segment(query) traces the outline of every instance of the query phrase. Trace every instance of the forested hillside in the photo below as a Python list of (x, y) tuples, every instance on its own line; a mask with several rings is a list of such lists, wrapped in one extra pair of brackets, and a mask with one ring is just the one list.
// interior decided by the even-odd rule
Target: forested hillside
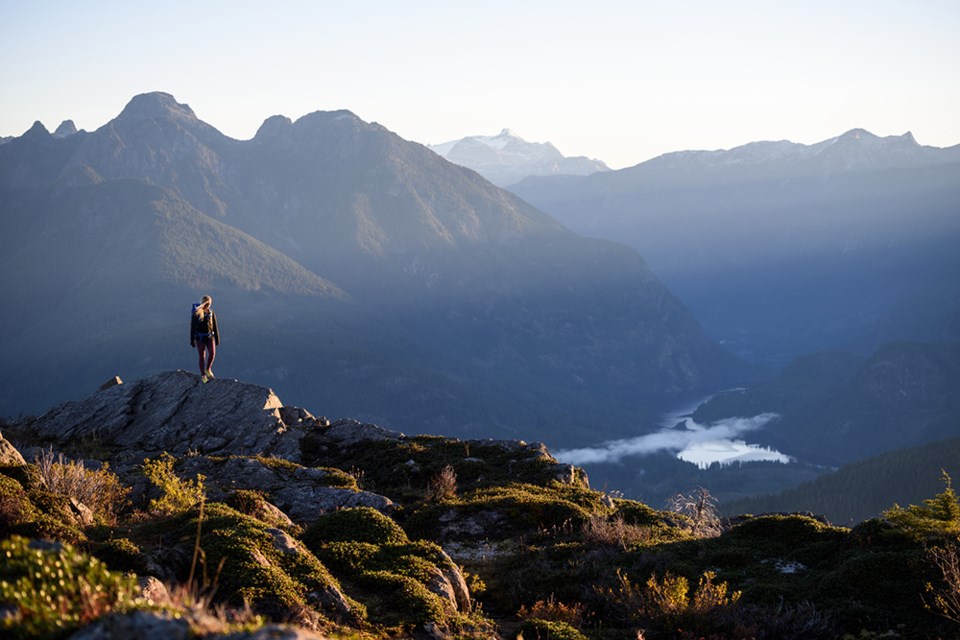
[(848, 465), (795, 488), (773, 496), (763, 496), (730, 502), (721, 506), (724, 513), (729, 514), (804, 511), (823, 515), (833, 523), (848, 525), (875, 517), (895, 503), (903, 505), (918, 503), (923, 499), (936, 493), (942, 486), (941, 470), (956, 478), (960, 478), (960, 438), (953, 438), (918, 447), (894, 451)]

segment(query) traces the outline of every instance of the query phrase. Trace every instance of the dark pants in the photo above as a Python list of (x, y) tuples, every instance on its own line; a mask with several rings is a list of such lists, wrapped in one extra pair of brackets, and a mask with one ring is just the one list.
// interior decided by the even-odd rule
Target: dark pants
[(196, 345), (198, 350), (200, 371), (201, 375), (205, 375), (207, 371), (211, 369), (216, 355), (216, 346), (215, 341), (210, 337), (205, 339), (196, 339)]

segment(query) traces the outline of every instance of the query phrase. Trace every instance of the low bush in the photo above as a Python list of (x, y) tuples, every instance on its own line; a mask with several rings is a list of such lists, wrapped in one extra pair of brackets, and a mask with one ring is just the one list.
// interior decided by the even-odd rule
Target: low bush
[(29, 638), (57, 638), (110, 612), (127, 610), (142, 604), (138, 597), (139, 591), (135, 578), (110, 571), (99, 561), (66, 545), (42, 543), (15, 536), (0, 543), (0, 553), (4, 559), (0, 567), (0, 600), (5, 606), (12, 607), (13, 613), (0, 619), (0, 627), (8, 637)]
[(358, 507), (330, 512), (319, 517), (303, 534), (302, 539), (309, 548), (314, 549), (327, 542), (365, 542), (373, 544), (396, 544), (408, 542), (407, 535), (400, 526), (389, 517), (370, 507)]
[(35, 460), (34, 485), (38, 488), (73, 499), (89, 508), (97, 519), (108, 525), (116, 524), (118, 516), (128, 505), (127, 496), (130, 490), (122, 485), (118, 477), (110, 471), (106, 463), (99, 469), (94, 470), (86, 468), (82, 461), (67, 460), (62, 454), (54, 455), (51, 449), (39, 453)]
[(446, 465), (443, 469), (435, 475), (431, 477), (427, 484), (425, 495), (425, 499), (429, 502), (441, 502), (455, 497), (457, 492), (457, 475), (454, 469), (451, 465)]
[(392, 626), (420, 626), (428, 622), (444, 622), (447, 617), (443, 602), (439, 596), (431, 592), (419, 581), (411, 577), (387, 571), (365, 571), (355, 578), (355, 584), (362, 588), (368, 596), (365, 600), (371, 619), (381, 624)]
[(582, 531), (584, 543), (605, 546), (618, 547), (625, 550), (634, 545), (650, 542), (654, 538), (651, 526), (644, 526), (627, 524), (621, 516), (610, 518), (600, 515), (593, 515), (584, 523)]
[(910, 535), (919, 539), (935, 536), (940, 536), (960, 533), (960, 501), (952, 486), (951, 477), (944, 471), (942, 477), (945, 484), (945, 490), (930, 499), (924, 500), (922, 505), (914, 505), (904, 508), (897, 505), (884, 512), (884, 516), (897, 527)]
[(205, 479), (204, 475), (198, 474), (195, 480), (181, 480), (174, 471), (175, 458), (166, 452), (157, 458), (144, 460), (142, 468), (144, 475), (160, 496), (150, 500), (148, 508), (153, 513), (168, 515), (182, 513), (194, 506), (204, 499), (205, 495), (203, 483)]
[(539, 600), (529, 607), (521, 606), (516, 616), (524, 621), (533, 619), (545, 621), (563, 622), (577, 629), (581, 629), (586, 609), (585, 605), (579, 603), (567, 604), (557, 601), (552, 594), (547, 600)]
[(518, 631), (518, 636), (524, 640), (587, 640), (586, 636), (576, 628), (566, 622), (554, 620), (546, 620), (533, 618), (524, 621), (521, 625)]

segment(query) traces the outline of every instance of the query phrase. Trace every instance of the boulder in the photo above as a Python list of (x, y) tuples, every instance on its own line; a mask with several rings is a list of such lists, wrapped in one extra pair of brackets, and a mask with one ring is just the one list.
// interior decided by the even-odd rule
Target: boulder
[(240, 509), (240, 510), (257, 519), (273, 527), (292, 527), (294, 523), (289, 516), (280, 509), (264, 499), (258, 500), (248, 509)]
[(439, 575), (431, 577), (427, 584), (427, 588), (449, 601), (454, 609), (462, 613), (470, 613), (472, 606), (470, 593), (464, 576), (460, 568), (450, 557), (446, 552), (441, 550), (441, 560), (435, 564)]
[(92, 510), (74, 497), (70, 497), (68, 504), (72, 517), (76, 524), (82, 527), (92, 526), (95, 522), (95, 518)]
[(104, 382), (97, 390), (102, 391), (111, 388), (111, 387), (123, 384), (122, 379), (118, 376), (114, 376), (114, 377)]
[(386, 429), (377, 425), (361, 423), (355, 420), (343, 419), (335, 422), (322, 432), (324, 438), (334, 441), (341, 446), (348, 446), (365, 441), (398, 440), (403, 440), (406, 436), (402, 433)]
[(390, 499), (374, 493), (329, 485), (334, 483), (330, 472), (317, 468), (305, 467), (285, 461), (259, 457), (247, 457), (213, 458), (205, 456), (191, 456), (183, 459), (178, 466), (178, 472), (184, 478), (194, 478), (198, 474), (204, 475), (209, 499), (222, 500), (230, 492), (240, 489), (261, 491), (269, 497), (270, 501), (297, 523), (310, 523), (324, 513), (343, 508), (366, 506), (385, 512), (391, 511), (394, 505)]
[(140, 588), (142, 596), (153, 605), (158, 606), (170, 605), (171, 601), (169, 593), (163, 582), (153, 576), (138, 577), (138, 584)]
[(286, 555), (295, 555), (301, 551), (299, 542), (283, 530), (275, 528), (268, 528), (264, 531), (271, 536), (273, 545), (276, 550)]
[(189, 621), (170, 612), (137, 610), (125, 614), (115, 613), (104, 616), (70, 636), (70, 640), (116, 640), (134, 638), (141, 640), (187, 640), (191, 637)]
[(280, 625), (270, 624), (254, 631), (242, 631), (223, 636), (222, 640), (325, 640), (325, 636), (320, 635), (312, 631), (306, 629), (284, 625)]
[(0, 434), (0, 467), (17, 466), (25, 466), (26, 462), (20, 452), (8, 441), (3, 438), (2, 434)]

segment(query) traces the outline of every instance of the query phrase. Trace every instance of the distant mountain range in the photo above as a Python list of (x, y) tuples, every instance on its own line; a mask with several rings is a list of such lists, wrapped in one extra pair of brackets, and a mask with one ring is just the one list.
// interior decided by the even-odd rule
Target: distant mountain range
[(529, 176), (568, 175), (582, 176), (610, 170), (604, 162), (580, 156), (566, 157), (550, 143), (535, 143), (524, 140), (508, 129), (503, 129), (497, 136), (471, 136), (436, 145), (428, 145), (432, 150), (453, 163), (475, 170), (496, 185), (503, 187), (516, 183)]
[(708, 334), (746, 358), (781, 366), (797, 355), (825, 349), (847, 349), (865, 353), (894, 340), (942, 341), (960, 335), (960, 145), (943, 149), (919, 145), (911, 134), (881, 138), (859, 129), (811, 146), (787, 142), (756, 142), (725, 151), (689, 151), (667, 154), (627, 169), (584, 176), (530, 177), (510, 189), (580, 233), (625, 242), (639, 250), (660, 278), (693, 310)]
[(223, 336), (217, 374), (283, 387), (292, 400), (332, 415), (358, 417), (412, 432), (539, 437), (561, 446), (620, 434), (649, 418), (649, 404), (691, 390), (718, 388), (753, 372), (705, 336), (694, 318), (656, 278), (635, 250), (605, 241), (583, 238), (520, 199), (426, 149), (346, 111), (312, 113), (294, 122), (280, 115), (267, 119), (251, 141), (238, 141), (225, 136), (167, 93), (135, 96), (118, 117), (95, 131), (52, 136), (40, 123), (0, 147), (0, 289), (7, 310), (0, 321), (0, 413), (32, 412), (53, 402), (83, 396), (110, 376), (141, 377), (169, 367), (192, 370), (197, 355), (188, 347), (188, 309), (204, 292), (213, 295)]

